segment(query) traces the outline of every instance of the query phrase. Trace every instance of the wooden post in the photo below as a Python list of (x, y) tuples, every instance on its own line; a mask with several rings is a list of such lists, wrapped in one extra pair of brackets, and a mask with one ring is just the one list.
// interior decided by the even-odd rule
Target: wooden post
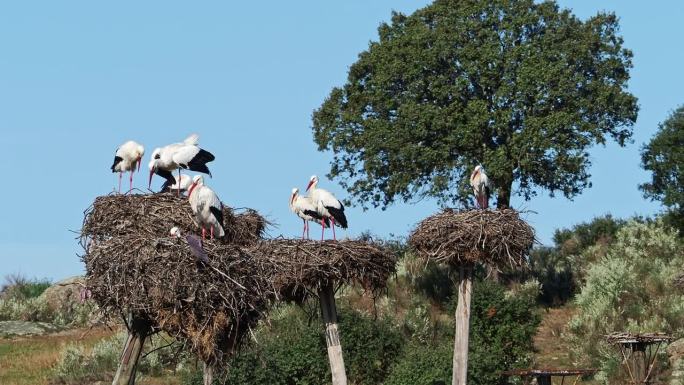
[(204, 362), (203, 365), (203, 385), (211, 385), (213, 381), (213, 365), (206, 362)]
[(120, 363), (112, 384), (115, 385), (134, 385), (137, 366), (146, 337), (150, 334), (151, 328), (149, 321), (137, 318), (133, 318), (126, 342), (120, 358)]
[(636, 384), (647, 384), (651, 382), (649, 380), (647, 383), (647, 367), (646, 344), (638, 342), (632, 345), (632, 354), (633, 368), (634, 380)]
[(472, 291), (472, 266), (467, 265), (459, 267), (458, 291), (458, 302), (455, 314), (455, 334), (453, 360), (452, 385), (466, 385), (467, 381), (468, 352), (469, 330), (470, 306)]
[(537, 377), (537, 384), (540, 385), (552, 385), (551, 376), (549, 375), (541, 375)]
[(326, 329), (325, 335), (328, 354), (332, 377), (332, 385), (347, 385), (347, 381), (343, 355), (339, 335), (337, 320), (337, 315), (334, 296), (334, 292), (332, 283), (327, 283), (319, 289), (319, 294), (322, 316)]

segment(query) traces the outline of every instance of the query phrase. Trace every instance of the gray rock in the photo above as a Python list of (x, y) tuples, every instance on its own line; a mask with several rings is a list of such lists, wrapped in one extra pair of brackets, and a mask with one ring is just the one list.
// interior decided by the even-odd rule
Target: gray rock
[(80, 303), (80, 291), (84, 288), (85, 278), (80, 276), (70, 277), (54, 284), (45, 290), (41, 295), (41, 296), (47, 303), (51, 311), (62, 312), (72, 309), (76, 304)]
[(43, 335), (60, 331), (61, 329), (53, 324), (41, 322), (17, 321), (0, 321), (0, 337), (24, 336), (35, 335)]

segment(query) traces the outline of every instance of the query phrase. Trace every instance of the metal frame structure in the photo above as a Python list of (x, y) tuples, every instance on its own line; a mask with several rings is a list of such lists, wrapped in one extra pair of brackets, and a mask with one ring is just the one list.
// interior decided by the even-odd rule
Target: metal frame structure
[(575, 378), (571, 385), (576, 385), (583, 376), (593, 374), (597, 372), (597, 369), (563, 369), (546, 368), (542, 369), (523, 369), (506, 371), (501, 374), (508, 376), (518, 376), (522, 378), (524, 384), (529, 384), (536, 377), (538, 385), (553, 385), (553, 377), (561, 377), (560, 385), (565, 385), (565, 378), (575, 376)]
[(621, 333), (614, 333), (606, 336), (606, 340), (610, 343), (619, 347), (623, 359), (622, 363), (630, 379), (632, 384), (651, 384), (652, 377), (658, 352), (663, 345), (668, 343), (674, 339), (674, 338), (663, 333), (653, 333), (635, 334), (625, 332)]

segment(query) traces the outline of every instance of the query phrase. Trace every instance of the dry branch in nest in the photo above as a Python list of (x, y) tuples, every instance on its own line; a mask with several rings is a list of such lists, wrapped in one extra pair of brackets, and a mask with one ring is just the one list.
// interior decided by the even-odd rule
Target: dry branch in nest
[(494, 210), (480, 210), (456, 211), (452, 209), (446, 209), (440, 213), (433, 215), (420, 222), (409, 238), (409, 245), (421, 258), (441, 263), (456, 265), (483, 263), (498, 267), (508, 266), (519, 267), (526, 265), (526, 257), (534, 244), (535, 238), (534, 231), (526, 222), (519, 218), (518, 212), (512, 209)]
[(396, 257), (379, 243), (368, 242), (360, 240), (326, 241), (321, 242), (317, 241), (278, 239), (259, 242), (247, 249), (258, 258), (265, 258), (260, 260), (262, 270), (269, 270), (274, 289), (287, 300), (302, 300), (298, 297), (306, 290), (315, 291), (327, 283), (346, 284), (357, 283), (367, 290), (375, 292), (385, 288), (387, 280), (395, 271)]
[(106, 315), (111, 316), (130, 313), (150, 320), (156, 329), (163, 330), (183, 341), (204, 361), (217, 361), (223, 358), (228, 349), (233, 349), (247, 331), (257, 323), (275, 294), (267, 279), (269, 272), (260, 270), (260, 265), (252, 263), (256, 258), (237, 246), (210, 242), (205, 242), (205, 248), (210, 260), (208, 264), (199, 262), (191, 253), (185, 239), (151, 238), (145, 235), (130, 234), (91, 242), (83, 259), (86, 266), (87, 285), (96, 301)]
[[(124, 195), (116, 194), (97, 197), (92, 206), (87, 210), (81, 234), (92, 239), (104, 239), (115, 236), (123, 236), (131, 234), (144, 235), (152, 238), (167, 235), (173, 226), (177, 226), (185, 233), (199, 233), (199, 228), (195, 221), (187, 198), (178, 197), (173, 193), (161, 193), (144, 195)], [(268, 222), (254, 210), (248, 209), (241, 213), (236, 214), (233, 210), (225, 205), (223, 211), (225, 235), (220, 241), (240, 245), (247, 245), (252, 244), (262, 237)]]

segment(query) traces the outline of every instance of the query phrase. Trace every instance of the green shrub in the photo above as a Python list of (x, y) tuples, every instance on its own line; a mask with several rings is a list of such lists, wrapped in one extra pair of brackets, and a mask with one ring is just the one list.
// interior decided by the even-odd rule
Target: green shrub
[(43, 298), (39, 297), (24, 299), (19, 299), (13, 297), (6, 299), (0, 299), (0, 321), (14, 320), (38, 322), (51, 322), (53, 318), (53, 313), (48, 306), (47, 302)]
[(53, 371), (53, 378), (60, 383), (68, 384), (73, 382), (100, 381), (106, 380), (111, 378), (117, 367), (119, 355), (124, 342), (126, 338), (126, 334), (122, 332), (101, 341), (95, 345), (90, 353), (86, 353), (82, 346), (71, 344), (66, 346), (62, 353), (61, 357)]
[(5, 299), (11, 299), (22, 300), (39, 297), (52, 283), (47, 279), (36, 279), (38, 278), (29, 279), (19, 274), (14, 274), (5, 277), (5, 282), (0, 290), (0, 298)]
[[(540, 317), (536, 311), (535, 300), (538, 293), (537, 283), (522, 286), (519, 292), (507, 293), (502, 285), (485, 280), (479, 280), (474, 283), (471, 305), (468, 384), (492, 385), (505, 383), (500, 375), (500, 371), (516, 367), (526, 367), (531, 360), (532, 347), (532, 338), (540, 321)], [(403, 354), (392, 369), (384, 384), (389, 385), (430, 385), (451, 382), (453, 347), (453, 328), (438, 334), (438, 339), (434, 342), (425, 344), (415, 341), (408, 345)], [(453, 314), (456, 304), (454, 300), (450, 308)]]
[(674, 287), (673, 280), (684, 268), (684, 252), (675, 231), (664, 226), (661, 221), (642, 223), (632, 220), (618, 232), (615, 242), (605, 252), (599, 253), (599, 258), (588, 267), (586, 282), (575, 299), (579, 312), (570, 322), (571, 340), (573, 351), (582, 364), (600, 367), (604, 371), (600, 377), (605, 383), (617, 373), (617, 352), (604, 342), (604, 335), (615, 331), (646, 332), (660, 331), (678, 336), (684, 335), (684, 295)]

